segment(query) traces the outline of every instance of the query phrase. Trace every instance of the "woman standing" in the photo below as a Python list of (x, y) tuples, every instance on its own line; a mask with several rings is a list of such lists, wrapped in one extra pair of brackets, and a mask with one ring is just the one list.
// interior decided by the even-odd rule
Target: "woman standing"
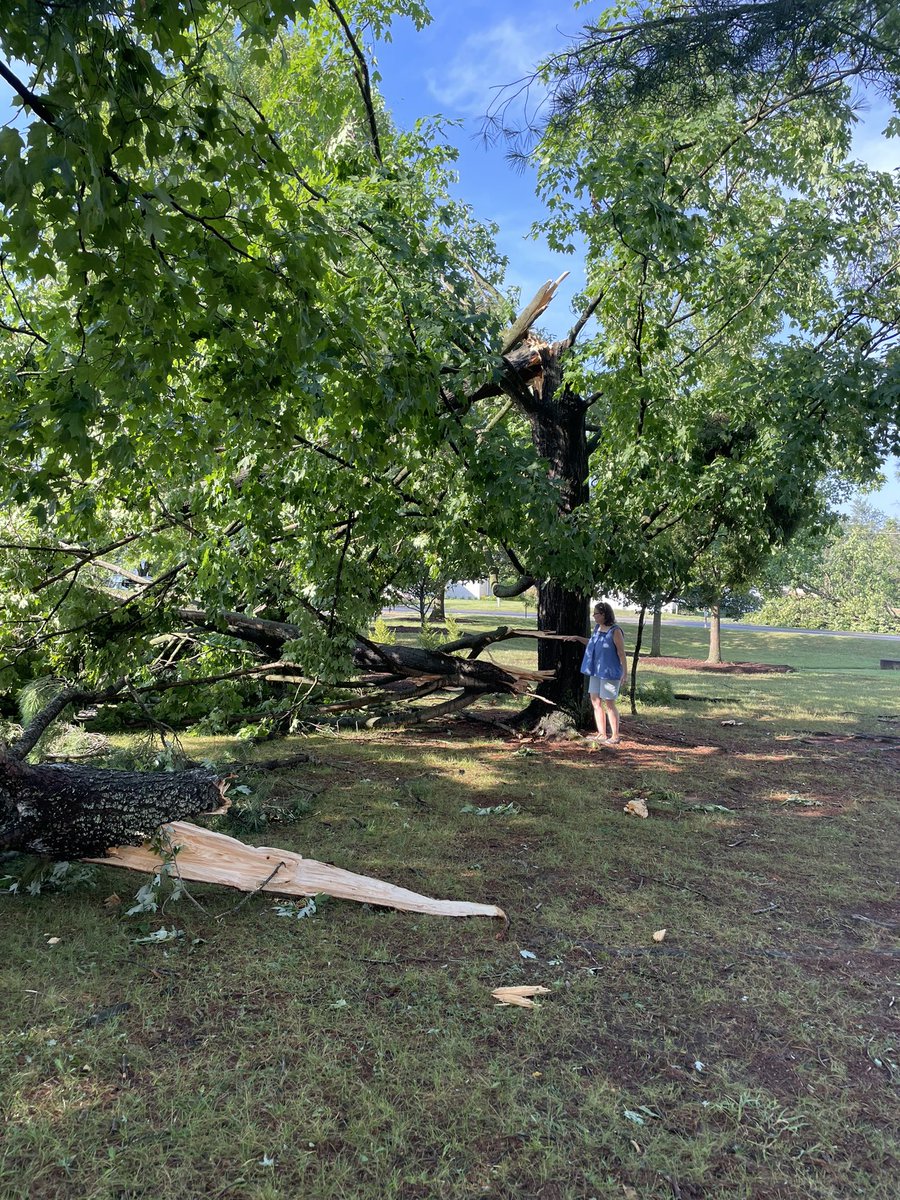
[[(621, 628), (616, 624), (613, 609), (608, 603), (600, 602), (592, 609), (596, 628), (587, 644), (580, 671), (589, 676), (589, 692), (598, 733), (596, 741), (614, 746), (619, 743), (620, 716), (615, 702), (626, 673), (624, 638)], [(610, 736), (606, 736), (606, 715), (609, 714)]]

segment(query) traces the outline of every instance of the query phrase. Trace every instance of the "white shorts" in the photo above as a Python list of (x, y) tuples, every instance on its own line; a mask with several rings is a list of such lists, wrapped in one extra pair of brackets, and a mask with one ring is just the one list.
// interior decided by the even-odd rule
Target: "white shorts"
[(606, 679), (593, 675), (589, 677), (589, 694), (599, 696), (601, 699), (613, 701), (618, 697), (622, 682), (621, 678), (617, 680), (611, 679)]

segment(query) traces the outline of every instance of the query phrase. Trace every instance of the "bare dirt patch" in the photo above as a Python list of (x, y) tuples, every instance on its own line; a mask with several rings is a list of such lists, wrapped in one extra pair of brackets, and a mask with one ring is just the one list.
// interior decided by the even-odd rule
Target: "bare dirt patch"
[(785, 674), (794, 672), (795, 668), (790, 665), (746, 662), (732, 662), (710, 663), (704, 660), (664, 656), (656, 657), (647, 657), (641, 656), (641, 663), (646, 666), (666, 667), (723, 674), (755, 675), (760, 674)]

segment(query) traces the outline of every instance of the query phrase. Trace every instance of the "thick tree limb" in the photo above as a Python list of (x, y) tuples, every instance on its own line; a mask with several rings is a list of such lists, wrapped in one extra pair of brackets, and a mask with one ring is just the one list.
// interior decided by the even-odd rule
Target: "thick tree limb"
[(159, 826), (167, 821), (210, 812), (222, 807), (222, 785), (214, 774), (203, 769), (180, 772), (132, 772), (63, 765), (32, 766), (0, 750), (0, 849), (11, 849), (66, 860), (101, 854), (111, 845), (137, 844), (152, 837)]
[(526, 574), (520, 576), (514, 583), (507, 585), (496, 583), (492, 589), (493, 596), (500, 598), (514, 598), (521, 595), (530, 588), (540, 586), (540, 580), (536, 577)]
[(489, 645), (509, 639), (518, 638), (544, 639), (566, 641), (578, 641), (585, 645), (589, 639), (573, 635), (562, 635), (551, 632), (527, 629), (519, 629), (502, 626), (493, 631), (477, 634), (468, 634), (452, 642), (442, 645), (439, 649), (441, 653), (447, 654), (466, 649), (470, 651), (470, 658), (474, 658)]

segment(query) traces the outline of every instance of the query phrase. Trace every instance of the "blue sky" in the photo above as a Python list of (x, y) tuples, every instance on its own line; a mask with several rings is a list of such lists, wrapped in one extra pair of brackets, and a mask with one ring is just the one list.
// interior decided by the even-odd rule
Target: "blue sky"
[[(532, 223), (540, 217), (541, 207), (534, 195), (534, 177), (509, 167), (501, 145), (485, 146), (479, 135), (483, 119), (501, 87), (527, 76), (541, 57), (561, 47), (591, 14), (603, 10), (603, 0), (576, 9), (569, 0), (431, 0), (432, 24), (418, 34), (409, 20), (395, 22), (392, 42), (376, 49), (383, 93), (396, 122), (405, 128), (421, 116), (439, 114), (463, 125), (447, 133), (458, 149), (459, 195), (471, 204), (479, 218), (498, 223), (500, 249), (509, 258), (508, 282), (520, 287), (527, 300), (546, 279), (573, 272), (540, 324), (560, 335), (568, 328), (571, 297), (585, 285), (578, 258), (561, 257), (528, 237)], [(865, 102), (854, 142), (854, 154), (880, 169), (900, 169), (900, 139), (887, 140), (882, 133), (890, 112), (876, 97)], [(865, 499), (894, 518), (900, 518), (900, 461), (894, 460), (885, 465), (886, 486)]]
[[(544, 281), (568, 270), (572, 273), (542, 321), (543, 327), (561, 334), (569, 327), (571, 297), (585, 286), (579, 259), (560, 256), (529, 237), (529, 229), (541, 213), (531, 173), (515, 170), (507, 163), (502, 145), (486, 146), (479, 135), (483, 118), (500, 88), (528, 75), (538, 60), (576, 34), (586, 18), (604, 8), (603, 0), (576, 9), (571, 0), (431, 0), (432, 23), (419, 33), (407, 19), (395, 21), (392, 41), (377, 48), (382, 91), (397, 124), (409, 128), (418, 117), (439, 114), (462, 125), (447, 132), (459, 151), (459, 195), (472, 205), (478, 218), (498, 224), (500, 249), (509, 258), (508, 283), (518, 286), (527, 300)], [(869, 103), (856, 133), (855, 153), (882, 170), (900, 168), (900, 138), (889, 141), (880, 135), (889, 113), (875, 101)], [(866, 498), (891, 516), (900, 518), (900, 461), (886, 464), (887, 483), (881, 491)], [(0, 122), (12, 118), (7, 85), (0, 79)]]

